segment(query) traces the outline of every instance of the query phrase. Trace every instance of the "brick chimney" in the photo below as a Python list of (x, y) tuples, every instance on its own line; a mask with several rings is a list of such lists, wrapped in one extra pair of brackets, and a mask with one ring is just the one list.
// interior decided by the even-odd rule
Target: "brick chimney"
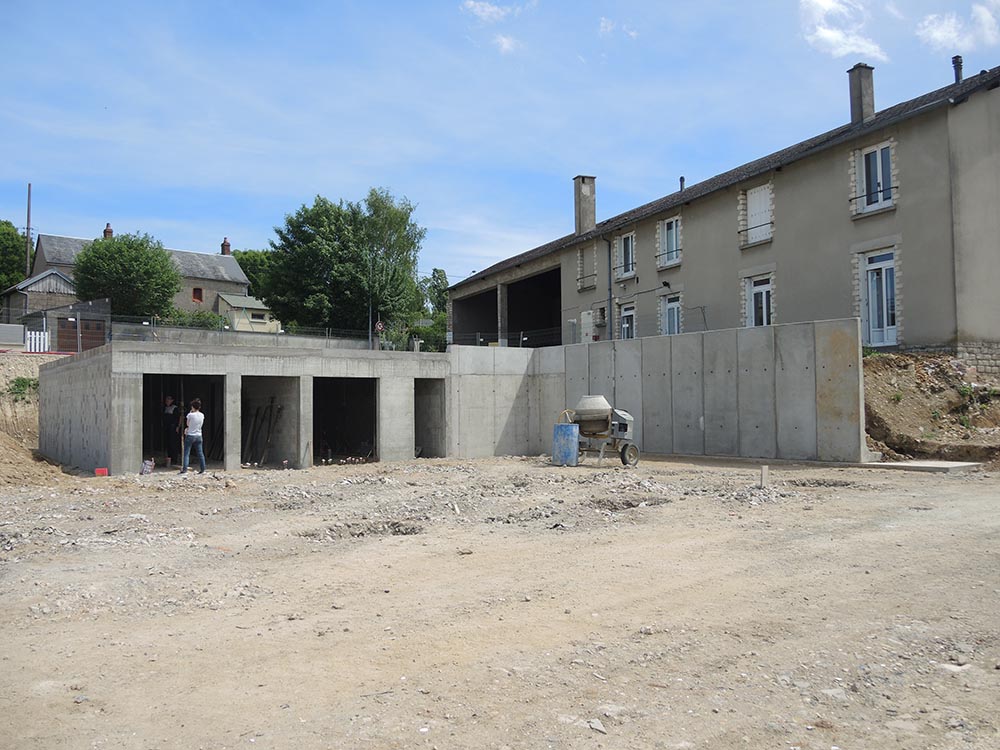
[(221, 244), (221, 255), (231, 255), (231, 246), (229, 241), (226, 236)]
[(103, 238), (108, 239), (113, 237), (113, 231), (109, 221), (103, 231)]
[(574, 176), (574, 200), (575, 222), (575, 233), (579, 235), (594, 229), (596, 225), (596, 195), (595, 176)]
[(858, 63), (848, 71), (850, 88), (851, 124), (858, 124), (874, 117), (875, 108), (874, 104), (873, 67), (863, 63)]
[(963, 79), (963, 59), (961, 55), (955, 55), (952, 59), (953, 68), (954, 68), (955, 83), (961, 83)]

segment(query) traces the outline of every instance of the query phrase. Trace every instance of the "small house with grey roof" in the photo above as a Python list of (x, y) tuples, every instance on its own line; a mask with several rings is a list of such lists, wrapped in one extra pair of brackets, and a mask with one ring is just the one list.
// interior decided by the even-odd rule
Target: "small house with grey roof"
[[(230, 308), (220, 309), (220, 294), (247, 296), (249, 280), (237, 261), (231, 254), (229, 239), (224, 239), (220, 253), (214, 254), (168, 249), (182, 278), (182, 287), (174, 299), (174, 306), (179, 309), (191, 311), (206, 310), (223, 314)], [(92, 240), (45, 234), (40, 234), (37, 239), (35, 255), (31, 270), (31, 276), (23, 285), (53, 270), (58, 271), (63, 278), (72, 279), (76, 257)], [(113, 229), (107, 224), (102, 235), (107, 238), (113, 236)], [(26, 305), (32, 309), (43, 309), (30, 303)]]
[(954, 82), (886, 109), (876, 111), (873, 68), (861, 62), (848, 71), (851, 121), (827, 132), (690, 186), (681, 177), (676, 191), (598, 223), (594, 176), (574, 177), (574, 232), (503, 260), (449, 288), (449, 335), (451, 343), (540, 346), (851, 317), (860, 318), (864, 345), (954, 351), (989, 372), (1000, 372), (1000, 77), (1000, 66), (966, 77), (958, 56), (954, 57)]

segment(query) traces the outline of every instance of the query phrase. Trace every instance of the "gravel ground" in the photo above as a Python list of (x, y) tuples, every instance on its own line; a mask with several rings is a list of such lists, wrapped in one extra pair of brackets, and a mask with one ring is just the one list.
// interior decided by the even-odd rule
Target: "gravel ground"
[(673, 462), (556, 468), (538, 457), (321, 467), (309, 470), (95, 478), (62, 476), (33, 486), (6, 485), (0, 502), (0, 748), (578, 748), (1000, 748), (1000, 515), (1000, 478), (996, 474), (930, 475), (882, 471), (771, 466), (770, 486), (760, 489), (752, 466)]

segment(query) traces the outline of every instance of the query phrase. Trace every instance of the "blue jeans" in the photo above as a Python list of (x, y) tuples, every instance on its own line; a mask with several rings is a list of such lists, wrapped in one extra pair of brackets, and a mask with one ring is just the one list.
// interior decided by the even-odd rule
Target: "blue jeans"
[(196, 455), (198, 459), (201, 473), (205, 471), (205, 459), (203, 451), (203, 443), (202, 436), (198, 436), (184, 435), (184, 444), (182, 472), (187, 472), (189, 465), (190, 454), (193, 446), (196, 450)]

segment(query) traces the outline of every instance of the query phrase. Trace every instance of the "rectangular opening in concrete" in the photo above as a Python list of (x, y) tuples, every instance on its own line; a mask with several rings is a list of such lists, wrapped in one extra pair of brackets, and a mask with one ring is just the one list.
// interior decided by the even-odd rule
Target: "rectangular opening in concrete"
[(333, 460), (362, 457), (372, 461), (375, 457), (377, 412), (376, 407), (377, 380), (373, 378), (342, 378), (314, 377), (313, 382), (313, 443), (314, 461)]
[(497, 289), (493, 288), (481, 293), (452, 301), (453, 313), (453, 343), (463, 345), (487, 345), (498, 341)]
[(508, 346), (537, 347), (561, 345), (561, 270), (557, 268), (510, 284), (507, 288), (507, 336)]
[(445, 379), (428, 379), (416, 378), (414, 382), (414, 425), (415, 457), (445, 457), (447, 452), (446, 437)]
[(298, 457), (299, 402), (299, 377), (253, 376), (243, 376), (241, 392), (241, 465), (251, 464), (261, 466), (283, 466), (286, 460), (289, 467), (297, 467)]
[[(142, 454), (144, 458), (155, 457), (157, 465), (163, 465), (169, 455), (172, 465), (180, 465), (184, 416), (188, 413), (191, 400), (198, 397), (202, 402), (202, 411), (206, 417), (203, 427), (203, 448), (207, 462), (220, 464), (224, 461), (225, 441), (225, 377), (220, 375), (181, 375), (147, 374), (143, 376), (142, 441)], [(174, 417), (168, 417), (165, 413), (165, 398), (172, 395), (177, 406)], [(181, 430), (176, 430), (173, 424), (181, 424)]]

